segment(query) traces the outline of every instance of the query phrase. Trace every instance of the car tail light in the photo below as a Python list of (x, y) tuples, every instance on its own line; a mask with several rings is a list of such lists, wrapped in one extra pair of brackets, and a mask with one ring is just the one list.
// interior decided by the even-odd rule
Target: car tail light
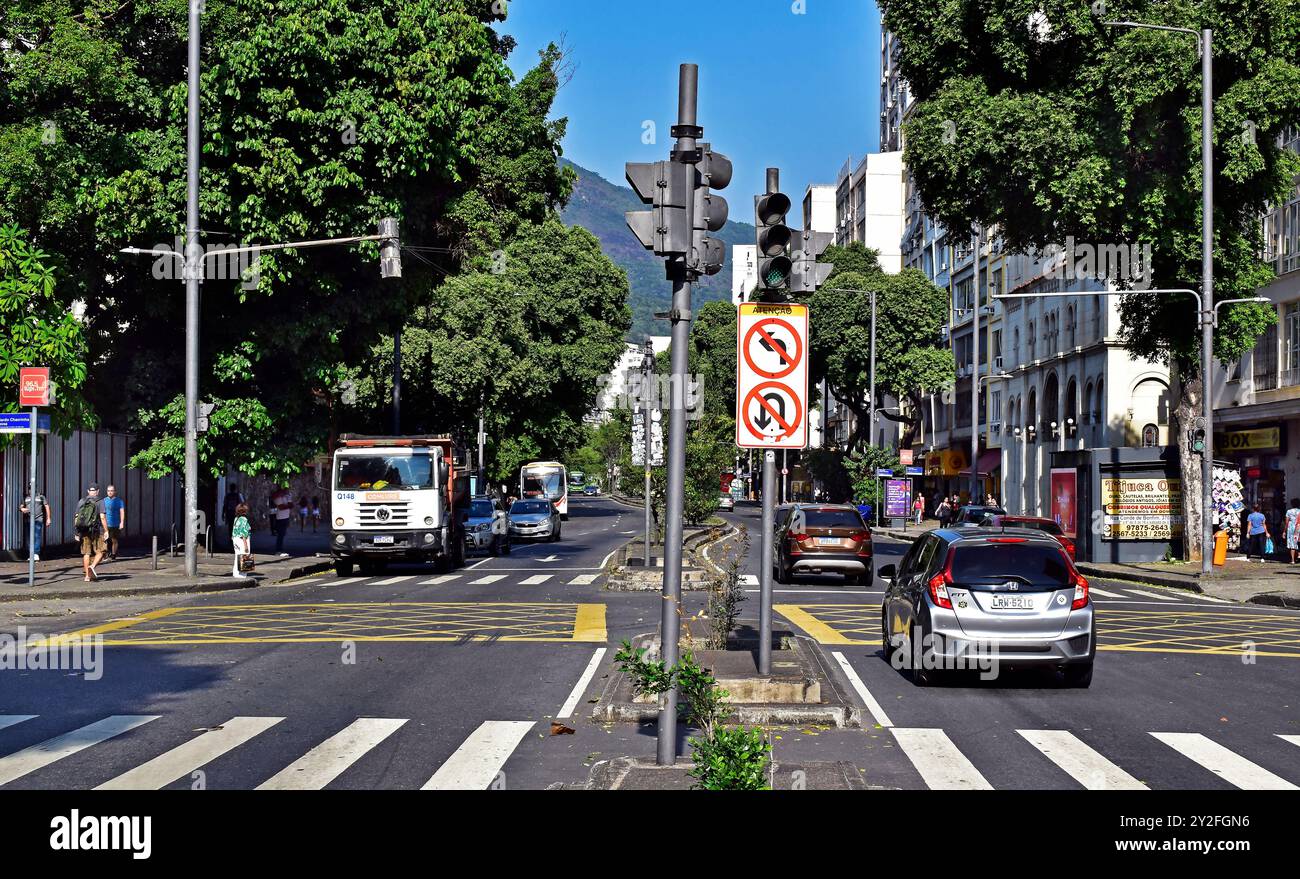
[(859, 555), (867, 555), (872, 553), (872, 537), (870, 531), (858, 531), (849, 535), (849, 539), (856, 541), (860, 543), (857, 553)]
[(951, 610), (953, 606), (948, 594), (947, 587), (952, 583), (950, 570), (946, 567), (945, 570), (933, 576), (927, 583), (931, 598), (937, 606)]
[(1068, 555), (1073, 562), (1076, 556), (1076, 548), (1074, 542), (1068, 538), (1061, 537), (1060, 540)]
[(1027, 538), (1015, 537), (994, 537), (988, 538), (988, 542), (993, 543), (1004, 543), (1008, 544), (1015, 543), (1023, 543), (1027, 542)]
[(789, 538), (793, 541), (797, 542), (801, 542), (808, 539), (808, 535), (805, 533), (797, 532), (793, 532), (789, 534)]
[(1071, 566), (1071, 581), (1075, 588), (1071, 609), (1080, 609), (1086, 606), (1089, 601), (1089, 588), (1088, 581)]
[(800, 542), (807, 539), (807, 534), (795, 532), (788, 534), (790, 545), (789, 553), (793, 555), (796, 554), (801, 554)]

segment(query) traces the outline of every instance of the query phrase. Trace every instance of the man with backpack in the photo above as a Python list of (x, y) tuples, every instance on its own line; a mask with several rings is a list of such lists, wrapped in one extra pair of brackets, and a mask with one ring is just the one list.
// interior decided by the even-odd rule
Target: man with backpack
[(92, 483), (87, 488), (87, 494), (77, 504), (74, 511), (73, 529), (82, 547), (84, 582), (92, 582), (98, 579), (96, 571), (96, 567), (103, 557), (105, 550), (105, 536), (107, 532), (107, 525), (102, 501), (99, 496), (98, 484)]

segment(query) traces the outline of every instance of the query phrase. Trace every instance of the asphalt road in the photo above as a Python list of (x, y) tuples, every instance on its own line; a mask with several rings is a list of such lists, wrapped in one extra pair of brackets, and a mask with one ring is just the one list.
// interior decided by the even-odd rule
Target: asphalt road
[[(653, 755), (654, 724), (594, 724), (585, 719), (622, 639), (657, 629), (661, 602), (656, 593), (606, 592), (601, 571), (607, 556), (640, 528), (640, 512), (606, 499), (574, 498), (562, 541), (517, 547), (510, 557), (478, 559), (448, 577), (417, 567), (393, 569), (376, 578), (320, 576), (281, 586), (200, 595), (5, 606), (0, 631), (69, 638), (80, 633), (102, 637), (102, 654), (91, 670), (4, 669), (0, 678), (0, 788), (258, 788), (538, 787), (582, 780), (593, 762), (616, 755)], [(882, 659), (879, 644), (879, 588), (849, 587), (833, 576), (777, 587), (777, 628), (810, 634), (877, 722), (862, 730), (787, 728), (772, 731), (779, 760), (850, 760), (870, 784), (898, 787), (1079, 788), (1083, 787), (1220, 788), (1300, 785), (1300, 612), (1210, 602), (1188, 594), (1095, 580), (1102, 649), (1090, 690), (1062, 689), (1040, 675), (1007, 672), (988, 682), (968, 675), (939, 688), (921, 689)], [(754, 539), (746, 568), (752, 583), (740, 622), (757, 624), (757, 506), (744, 505), (728, 519), (750, 526)], [(877, 566), (902, 556), (904, 543), (877, 541)], [(685, 600), (690, 613), (703, 602), (697, 592)]]

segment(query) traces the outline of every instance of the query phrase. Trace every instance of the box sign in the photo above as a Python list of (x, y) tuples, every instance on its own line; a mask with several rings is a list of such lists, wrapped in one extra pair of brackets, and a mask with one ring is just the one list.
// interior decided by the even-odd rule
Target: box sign
[(1255, 429), (1217, 432), (1214, 437), (1214, 451), (1218, 453), (1249, 452), (1281, 452), (1282, 431), (1280, 425)]
[(1170, 540), (1181, 537), (1183, 530), (1182, 500), (1180, 480), (1155, 477), (1101, 478), (1101, 505), (1103, 516), (1102, 540)]
[(43, 406), (50, 406), (50, 390), (49, 369), (42, 367), (26, 367), (20, 369), (19, 382), (19, 405), (24, 407)]

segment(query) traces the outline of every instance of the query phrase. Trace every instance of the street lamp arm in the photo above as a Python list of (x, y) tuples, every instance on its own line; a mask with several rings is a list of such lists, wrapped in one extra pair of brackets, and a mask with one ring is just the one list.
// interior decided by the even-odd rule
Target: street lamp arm
[(1104, 24), (1111, 27), (1122, 27), (1140, 29), (1146, 29), (1189, 34), (1197, 38), (1199, 43), (1200, 34), (1197, 30), (1186, 28), (1170, 26), (1156, 25), (1146, 23), (1129, 21), (1105, 21)]
[[(202, 255), (205, 260), (214, 257), (243, 253), (349, 244), (362, 242), (383, 240), (390, 236), (378, 235), (368, 235), (259, 245), (213, 249)], [(183, 252), (170, 249), (159, 249), (126, 247), (119, 250), (120, 253), (132, 255), (146, 254), (160, 256), (173, 256), (184, 263), (185, 256)]]

